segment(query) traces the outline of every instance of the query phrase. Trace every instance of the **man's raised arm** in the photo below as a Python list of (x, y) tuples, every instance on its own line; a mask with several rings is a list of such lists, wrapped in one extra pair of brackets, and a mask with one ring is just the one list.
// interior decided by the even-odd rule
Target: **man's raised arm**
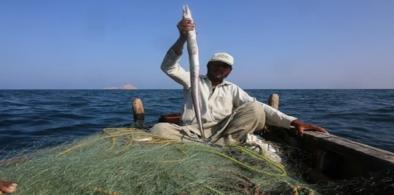
[(194, 29), (194, 23), (191, 22), (191, 20), (183, 19), (177, 25), (179, 33), (179, 37), (177, 40), (168, 51), (161, 65), (161, 69), (169, 76), (174, 80), (180, 84), (186, 89), (190, 87), (190, 78), (189, 73), (184, 70), (179, 63), (180, 58), (182, 54), (182, 51), (187, 39), (187, 32), (190, 31)]

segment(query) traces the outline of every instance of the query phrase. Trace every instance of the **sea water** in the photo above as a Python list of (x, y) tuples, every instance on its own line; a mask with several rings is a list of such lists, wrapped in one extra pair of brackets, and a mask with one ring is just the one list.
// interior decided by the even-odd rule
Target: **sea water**
[[(148, 127), (156, 123), (160, 115), (168, 113), (181, 112), (183, 99), (182, 90), (0, 90), (0, 158), (6, 156), (36, 148), (49, 147), (96, 133), (107, 127), (115, 127), (128, 126), (132, 124), (132, 112), (131, 108), (132, 100), (137, 97), (142, 99), (145, 107), (145, 121)], [(394, 152), (394, 90), (273, 90), (250, 89), (246, 91), (260, 101), (266, 102), (270, 94), (277, 92), (280, 96), (280, 110), (287, 114), (294, 116), (306, 122), (319, 125), (327, 129), (330, 133), (373, 146)]]

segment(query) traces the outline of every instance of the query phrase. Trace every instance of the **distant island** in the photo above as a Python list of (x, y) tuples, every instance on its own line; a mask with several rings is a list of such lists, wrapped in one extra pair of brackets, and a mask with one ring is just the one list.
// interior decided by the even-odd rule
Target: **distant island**
[(126, 83), (128, 84), (125, 84), (119, 87), (107, 87), (103, 89), (110, 90), (133, 90), (137, 89), (134, 85), (130, 84)]

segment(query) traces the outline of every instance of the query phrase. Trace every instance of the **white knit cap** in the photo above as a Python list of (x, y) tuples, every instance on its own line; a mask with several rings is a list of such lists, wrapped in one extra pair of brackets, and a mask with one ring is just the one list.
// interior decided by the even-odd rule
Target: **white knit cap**
[(229, 54), (225, 52), (217, 52), (219, 53), (215, 53), (209, 61), (209, 62), (214, 61), (218, 61), (223, 62), (231, 66), (233, 66), (234, 62), (234, 58)]

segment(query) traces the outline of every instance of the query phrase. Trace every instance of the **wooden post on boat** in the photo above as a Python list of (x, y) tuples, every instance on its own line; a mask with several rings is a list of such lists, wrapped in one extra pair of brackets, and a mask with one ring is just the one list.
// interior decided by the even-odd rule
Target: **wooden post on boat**
[(279, 100), (279, 95), (275, 93), (274, 93), (270, 95), (268, 101), (268, 105), (269, 105), (274, 108), (277, 109), (279, 109), (279, 102), (280, 98)]
[(140, 98), (135, 98), (132, 103), (133, 115), (134, 122), (136, 127), (139, 128), (143, 128), (144, 124), (144, 109), (142, 101)]
[[(269, 106), (270, 106), (276, 109), (279, 109), (279, 95), (275, 93), (274, 93), (270, 95), (267, 102)], [(263, 132), (269, 131), (269, 128), (266, 124), (264, 128), (263, 127)]]

